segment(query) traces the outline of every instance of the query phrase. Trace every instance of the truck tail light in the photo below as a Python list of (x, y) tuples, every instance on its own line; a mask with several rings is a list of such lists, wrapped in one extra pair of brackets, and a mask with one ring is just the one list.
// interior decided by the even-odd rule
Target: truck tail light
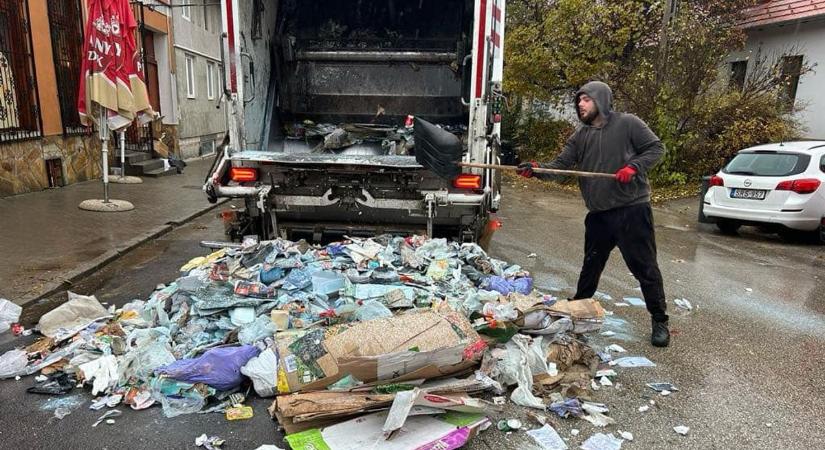
[(252, 182), (257, 181), (258, 177), (258, 170), (254, 168), (240, 167), (232, 167), (230, 170), (230, 180), (238, 182)]
[(481, 189), (481, 175), (473, 174), (462, 174), (454, 179), (453, 184), (454, 187), (460, 189)]
[(776, 190), (792, 191), (799, 194), (809, 194), (815, 192), (819, 187), (821, 183), (819, 179), (801, 179), (797, 180), (788, 180), (780, 182), (776, 187)]
[(711, 187), (716, 186), (724, 187), (724, 180), (720, 177), (716, 175), (715, 175), (710, 178), (709, 182), (709, 186)]

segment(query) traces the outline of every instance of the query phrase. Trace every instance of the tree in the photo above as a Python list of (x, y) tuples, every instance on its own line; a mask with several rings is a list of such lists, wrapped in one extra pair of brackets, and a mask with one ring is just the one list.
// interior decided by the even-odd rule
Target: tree
[[(506, 44), (505, 90), (514, 96), (557, 105), (570, 99), (573, 92), (585, 82), (596, 79), (607, 82), (613, 88), (618, 109), (634, 113), (646, 121), (665, 143), (668, 153), (653, 175), (659, 182), (679, 182), (693, 176), (717, 169), (726, 157), (745, 146), (795, 135), (799, 129), (792, 116), (783, 113), (777, 91), (785, 80), (778, 76), (763, 76), (748, 83), (743, 92), (733, 92), (726, 83), (720, 82), (720, 70), (727, 55), (743, 47), (746, 35), (737, 25), (745, 8), (756, 0), (680, 0), (675, 15), (664, 15), (665, 2), (642, 0), (593, 1), (589, 0), (511, 0), (508, 4), (508, 32)], [(774, 62), (758, 61), (752, 72), (776, 73), (776, 68), (760, 68)], [(738, 138), (723, 142), (734, 134)], [(737, 134), (739, 128), (749, 132)]]

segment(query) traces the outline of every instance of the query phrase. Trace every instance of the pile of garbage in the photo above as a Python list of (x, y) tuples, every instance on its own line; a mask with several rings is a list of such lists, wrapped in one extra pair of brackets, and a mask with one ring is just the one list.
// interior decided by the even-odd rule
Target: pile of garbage
[[(382, 155), (413, 155), (415, 146), (413, 116), (408, 116), (403, 127), (384, 124), (376, 124), (344, 123), (340, 124), (324, 123), (317, 123), (310, 120), (287, 123), (284, 128), (286, 139), (304, 141), (313, 153), (337, 152), (350, 147), (366, 143), (379, 147)], [(467, 129), (466, 125), (457, 125), (443, 124), (437, 126), (466, 140)], [(377, 117), (384, 112), (379, 110)]]
[[(41, 317), (37, 328), (43, 337), (27, 347), (0, 355), (0, 378), (40, 374), (31, 393), (63, 395), (79, 384), (89, 385), (99, 407), (125, 404), (138, 411), (158, 403), (167, 417), (200, 412), (222, 412), (231, 420), (252, 418), (252, 409), (242, 404), (251, 387), (260, 397), (276, 397), (270, 409), (293, 449), (337, 447), (343, 442), (381, 443), (382, 448), (456, 448), (492, 424), (488, 415), (503, 408), (508, 391), (510, 402), (533, 409), (540, 423), (546, 423), (546, 414), (580, 418), (601, 427), (613, 423), (605, 405), (584, 400), (587, 392), (608, 384), (615, 371), (599, 368), (611, 355), (593, 349), (582, 335), (599, 331), (606, 313), (596, 300), (564, 301), (534, 290), (532, 276), (520, 267), (489, 257), (478, 245), (418, 237), (351, 238), (324, 246), (281, 240), (258, 242), (251, 239), (238, 248), (225, 248), (186, 263), (178, 280), (158, 287), (148, 300), (134, 300), (120, 308), (105, 308), (93, 297), (69, 293), (69, 301)], [(534, 429), (535, 439), (554, 439), (552, 426)]]

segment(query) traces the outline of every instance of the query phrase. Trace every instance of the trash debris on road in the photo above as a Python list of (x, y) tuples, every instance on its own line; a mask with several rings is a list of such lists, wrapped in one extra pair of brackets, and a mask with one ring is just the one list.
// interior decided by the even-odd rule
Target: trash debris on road
[(681, 435), (687, 435), (690, 429), (689, 427), (685, 426), (677, 426), (673, 428), (675, 432)]
[(540, 428), (527, 431), (526, 434), (532, 438), (543, 450), (567, 450), (568, 447), (564, 441), (554, 428), (546, 424)]
[(693, 310), (693, 305), (687, 299), (683, 298), (678, 298), (674, 300), (675, 305), (681, 310), (689, 312)]
[(671, 383), (659, 382), (654, 383), (647, 383), (646, 386), (655, 391), (660, 393), (664, 391), (675, 392), (680, 390), (676, 386)]
[(596, 433), (585, 441), (581, 446), (581, 449), (586, 450), (620, 450), (623, 442), (623, 440), (616, 437), (611, 433), (610, 434)]
[(236, 407), (226, 408), (225, 415), (226, 419), (231, 421), (251, 419), (254, 415), (254, 412), (252, 408), (248, 406), (234, 406)]
[(632, 433), (624, 431), (619, 430), (617, 431), (622, 439), (629, 441), (633, 441), (634, 437)]
[(27, 352), (20, 350), (14, 349), (8, 351), (0, 356), (0, 379), (12, 378), (24, 372), (28, 362)]
[(42, 316), (38, 323), (38, 329), (43, 335), (60, 340), (71, 337), (87, 327), (92, 323), (110, 316), (108, 312), (98, 301), (94, 296), (85, 296), (68, 292), (69, 301), (65, 303)]
[[(382, 448), (458, 448), (493, 424), (488, 417), (509, 402), (531, 409), (518, 417), (509, 416), (500, 428), (504, 433), (524, 429), (528, 417), (543, 426), (527, 434), (545, 449), (567, 448), (543, 412), (604, 427), (615, 423), (606, 405), (593, 401), (594, 392), (605, 386), (618, 386), (617, 373), (604, 363), (621, 367), (652, 367), (656, 364), (641, 356), (613, 359), (609, 352), (627, 352), (616, 343), (596, 351), (586, 334), (617, 335), (602, 329), (607, 313), (596, 299), (562, 300), (534, 289), (532, 275), (520, 267), (489, 257), (479, 246), (417, 236), (403, 238), (384, 235), (368, 239), (352, 238), (323, 246), (280, 239), (260, 242), (252, 239), (187, 262), (176, 281), (160, 285), (148, 298), (107, 310), (94, 297), (70, 293), (69, 301), (40, 318), (39, 331), (45, 336), (24, 349), (13, 350), (0, 357), (0, 377), (41, 375), (28, 392), (61, 396), (80, 385), (91, 385), (93, 410), (125, 404), (138, 411), (158, 404), (166, 417), (197, 413), (222, 413), (227, 420), (253, 419), (253, 408), (242, 405), (252, 390), (260, 397), (276, 397), (268, 411), (284, 431), (291, 448), (365, 448), (380, 442)], [(616, 448), (614, 436), (598, 434), (588, 440), (592, 448)], [(218, 449), (224, 440), (203, 434), (195, 445)], [(109, 410), (93, 426), (120, 415), (120, 410)], [(490, 402), (478, 398), (485, 391)]]
[(623, 299), (625, 303), (626, 303), (633, 306), (646, 306), (646, 304), (644, 300), (638, 297), (624, 297)]
[(0, 297), (0, 334), (4, 333), (10, 329), (13, 324), (17, 323), (22, 312), (22, 308), (6, 299)]
[(207, 436), (205, 433), (195, 439), (195, 445), (198, 447), (203, 447), (207, 450), (216, 450), (220, 449), (225, 442), (225, 440), (217, 436)]
[(624, 368), (651, 367), (655, 367), (657, 365), (645, 357), (623, 357), (610, 362), (609, 365), (617, 365)]
[(100, 424), (109, 419), (113, 417), (117, 417), (122, 415), (122, 412), (119, 410), (109, 410), (97, 419), (97, 421), (92, 424), (92, 427), (96, 427)]

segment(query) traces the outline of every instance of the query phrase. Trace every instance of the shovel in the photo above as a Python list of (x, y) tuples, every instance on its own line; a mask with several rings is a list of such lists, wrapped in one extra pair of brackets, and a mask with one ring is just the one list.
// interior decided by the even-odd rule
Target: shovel
[[(537, 167), (532, 169), (532, 172), (537, 173), (543, 173), (559, 175), (596, 178), (606, 178), (615, 179), (615, 175), (607, 173), (588, 172), (571, 170), (541, 168)], [(510, 170), (517, 171), (519, 167), (515, 166), (497, 165), (489, 164), (467, 163), (459, 162), (455, 163), (460, 167), (488, 169), (503, 170)]]
[[(502, 170), (518, 170), (518, 166), (511, 166), (460, 162), (463, 151), (463, 147), (459, 138), (453, 134), (436, 126), (431, 123), (416, 117), (414, 121), (415, 156), (417, 162), (443, 179), (451, 180), (461, 174), (461, 167)], [(614, 174), (543, 168), (534, 168), (532, 172), (582, 177), (603, 178), (615, 179)]]

